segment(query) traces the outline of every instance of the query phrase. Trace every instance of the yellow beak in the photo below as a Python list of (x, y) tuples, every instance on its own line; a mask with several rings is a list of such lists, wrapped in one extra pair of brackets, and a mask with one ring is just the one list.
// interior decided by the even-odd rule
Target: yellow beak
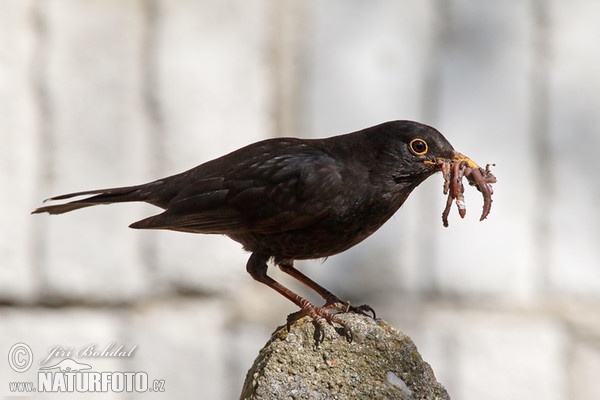
[(474, 161), (460, 153), (456, 151), (455, 151), (454, 155), (453, 160), (460, 162), (466, 162), (469, 167), (474, 169), (478, 169), (479, 167)]

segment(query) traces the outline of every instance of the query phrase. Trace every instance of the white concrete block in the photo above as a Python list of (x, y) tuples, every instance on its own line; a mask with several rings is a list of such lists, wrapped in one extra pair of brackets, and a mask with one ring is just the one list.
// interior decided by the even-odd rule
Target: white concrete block
[(349, 132), (389, 120), (402, 119), (419, 119), (423, 114), (424, 88), (434, 37), (435, 9), (432, 1), (378, 1), (366, 2), (329, 1), (313, 3), (308, 15), (313, 26), (310, 31), (307, 84), (304, 104), (307, 134), (313, 137), (320, 137)]
[[(162, 168), (164, 175), (180, 172), (217, 157), (250, 143), (273, 135), (270, 69), (268, 53), (270, 43), (267, 1), (169, 1), (160, 1), (157, 9), (155, 58), (156, 96), (160, 118), (159, 126), (162, 150), (165, 162)], [(179, 233), (162, 233), (157, 235), (157, 252), (156, 267), (162, 279), (186, 290), (205, 291), (221, 290), (241, 279), (247, 279), (244, 269), (248, 255), (241, 250), (241, 246), (225, 238), (214, 236), (187, 235)]]
[[(492, 210), (487, 220), (478, 223), (483, 200), (480, 193), (471, 187), (466, 187), (467, 217), (461, 221), (455, 209), (451, 211), (449, 228), (438, 227), (432, 245), (428, 243), (421, 246), (422, 254), (429, 248), (434, 255), (436, 286), (440, 292), (456, 295), (491, 297), (507, 301), (524, 301), (533, 297), (539, 275), (535, 263), (534, 212), (535, 208), (532, 181), (534, 177), (534, 145), (530, 137), (530, 69), (533, 34), (531, 8), (526, 2), (500, 2), (489, 4), (469, 0), (451, 2), (447, 23), (448, 31), (443, 39), (443, 55), (439, 57), (442, 73), (439, 128), (457, 149), (483, 166), (487, 163), (497, 163), (492, 170), (498, 179), (494, 192)], [(436, 210), (441, 211), (442, 200)]]
[(34, 233), (30, 213), (34, 198), (38, 195), (36, 184), (38, 161), (35, 150), (38, 145), (37, 131), (39, 122), (36, 106), (35, 89), (32, 83), (35, 68), (34, 63), (36, 49), (34, 27), (32, 19), (33, 1), (2, 1), (0, 5), (0, 184), (2, 191), (0, 198), (0, 219), (4, 228), (0, 231), (0, 298), (5, 301), (32, 301), (36, 292), (33, 246), (32, 242)]
[[(145, 158), (146, 152), (141, 97), (141, 62), (140, 57), (143, 29), (143, 21), (140, 2), (134, 1), (85, 1), (56, 0), (42, 3), (42, 16), (47, 33), (45, 38), (44, 83), (49, 105), (45, 131), (50, 137), (51, 148), (42, 150), (51, 153), (51, 192), (47, 195), (97, 188), (130, 185), (141, 179), (142, 171), (150, 161)], [(44, 282), (51, 297), (91, 301), (116, 302), (132, 300), (145, 290), (145, 274), (138, 248), (139, 235), (127, 229), (127, 225), (135, 220), (136, 207), (116, 206), (78, 212), (57, 217), (37, 216), (36, 218), (48, 218), (47, 236), (44, 246), (46, 257)]]
[(551, 167), (549, 179), (551, 198), (548, 219), (551, 228), (548, 260), (550, 288), (562, 293), (596, 299), (600, 299), (600, 210), (598, 206), (600, 198), (600, 182), (596, 174), (597, 165), (595, 161), (600, 145), (598, 105), (600, 101), (600, 72), (598, 68), (600, 58), (595, 39), (600, 33), (597, 15), (600, 11), (600, 3), (585, 1), (577, 1), (567, 4), (552, 1), (551, 14), (552, 38), (550, 80), (549, 134)]
[(269, 113), (271, 105), (269, 96), (271, 88), (268, 59), (265, 55), (269, 44), (266, 2), (262, 0), (244, 1), (216, 1), (180, 0), (159, 2), (155, 36), (156, 46), (154, 57), (158, 101), (162, 120), (164, 153), (166, 160), (165, 168), (171, 172), (178, 172), (257, 140), (269, 137), (272, 133)]
[(139, 345), (139, 352), (135, 358), (131, 358), (129, 367), (133, 370), (145, 370), (152, 379), (162, 379), (165, 383), (165, 393), (143, 393), (151, 398), (187, 399), (196, 398), (224, 399), (232, 397), (227, 383), (231, 381), (227, 375), (227, 354), (229, 347), (227, 339), (223, 303), (210, 300), (179, 300), (160, 304), (150, 304), (137, 310), (128, 326), (128, 337)]
[(469, 399), (524, 399), (539, 398), (562, 400), (566, 399), (567, 383), (565, 372), (567, 338), (560, 323), (549, 318), (498, 312), (449, 310), (427, 313), (423, 320), (421, 333), (412, 335), (423, 357), (430, 363), (440, 382), (444, 384), (452, 398)]
[(581, 400), (594, 400), (600, 398), (600, 387), (598, 384), (598, 377), (600, 373), (600, 345), (598, 340), (587, 340), (582, 341), (578, 341), (572, 349), (573, 353), (568, 367), (569, 387), (569, 398)]

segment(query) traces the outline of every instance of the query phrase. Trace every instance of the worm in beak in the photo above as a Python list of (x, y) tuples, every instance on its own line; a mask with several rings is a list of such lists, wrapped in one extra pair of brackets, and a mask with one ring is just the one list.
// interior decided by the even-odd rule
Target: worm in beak
[(460, 217), (463, 218), (466, 214), (466, 205), (464, 199), (464, 186), (462, 182), (464, 177), (466, 177), (470, 185), (474, 186), (482, 193), (484, 201), (482, 215), (481, 213), (480, 221), (484, 220), (489, 214), (491, 209), (493, 190), (491, 184), (496, 182), (496, 177), (490, 172), (490, 164), (487, 164), (485, 169), (478, 166), (474, 161), (458, 152), (455, 152), (452, 159), (437, 159), (437, 164), (442, 172), (444, 179), (444, 194), (448, 195), (445, 209), (442, 214), (443, 226), (448, 227), (448, 216), (453, 202), (457, 202), (456, 203)]

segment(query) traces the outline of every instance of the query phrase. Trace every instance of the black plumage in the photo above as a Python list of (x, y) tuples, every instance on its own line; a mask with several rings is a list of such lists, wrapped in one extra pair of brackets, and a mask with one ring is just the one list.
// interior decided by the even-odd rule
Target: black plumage
[[(438, 159), (451, 160), (459, 156), (450, 143), (434, 128), (413, 121), (392, 121), (348, 134), (322, 139), (275, 138), (254, 143), (182, 173), (137, 186), (79, 192), (48, 199), (54, 201), (80, 196), (88, 197), (67, 203), (40, 207), (33, 212), (58, 214), (93, 205), (135, 201), (150, 203), (165, 210), (161, 213), (131, 224), (135, 229), (164, 229), (196, 233), (223, 234), (242, 244), (246, 250), (253, 253), (246, 267), (254, 278), (272, 287), (299, 305), (305, 314), (341, 323), (330, 310), (346, 304), (293, 268), (293, 260), (321, 258), (339, 253), (355, 245), (373, 233), (398, 210), (413, 190), (428, 177), (440, 170)], [(270, 258), (285, 271), (319, 292), (326, 300), (326, 307), (316, 307), (266, 276), (267, 262)]]

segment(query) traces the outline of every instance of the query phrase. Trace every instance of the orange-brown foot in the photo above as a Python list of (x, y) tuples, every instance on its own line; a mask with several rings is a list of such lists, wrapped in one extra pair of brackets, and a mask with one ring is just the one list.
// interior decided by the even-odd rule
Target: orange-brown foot
[(304, 316), (308, 316), (312, 318), (315, 324), (315, 340), (319, 343), (323, 341), (325, 336), (325, 321), (331, 325), (337, 325), (341, 327), (341, 333), (350, 343), (353, 339), (353, 335), (350, 328), (337, 314), (350, 312), (364, 315), (376, 319), (376, 314), (373, 308), (365, 304), (357, 307), (351, 305), (347, 302), (340, 301), (337, 297), (333, 301), (329, 301), (322, 307), (315, 306), (307, 301), (302, 304), (302, 309), (294, 313), (288, 315), (286, 325), (289, 332), (291, 325)]

